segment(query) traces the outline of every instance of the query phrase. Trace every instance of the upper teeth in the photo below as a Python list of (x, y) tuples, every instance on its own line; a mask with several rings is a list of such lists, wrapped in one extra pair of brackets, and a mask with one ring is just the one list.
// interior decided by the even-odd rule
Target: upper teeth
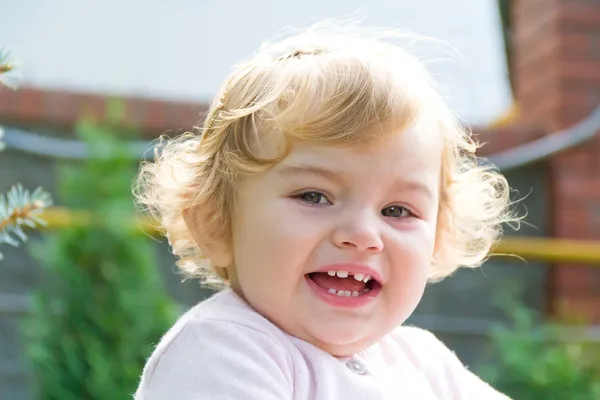
[(326, 272), (329, 274), (327, 275), (332, 276), (336, 276), (336, 275), (340, 278), (346, 278), (349, 276), (353, 276), (355, 280), (360, 281), (362, 281), (366, 283), (372, 279), (371, 276), (366, 276), (362, 274), (359, 273), (355, 274), (351, 274), (347, 271), (337, 271), (331, 270)]

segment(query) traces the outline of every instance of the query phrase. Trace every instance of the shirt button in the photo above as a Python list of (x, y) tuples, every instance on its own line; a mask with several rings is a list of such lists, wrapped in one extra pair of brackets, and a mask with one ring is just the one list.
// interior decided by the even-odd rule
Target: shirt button
[(354, 372), (360, 375), (363, 375), (367, 373), (367, 369), (365, 365), (360, 361), (356, 359), (350, 359), (346, 364), (349, 369)]

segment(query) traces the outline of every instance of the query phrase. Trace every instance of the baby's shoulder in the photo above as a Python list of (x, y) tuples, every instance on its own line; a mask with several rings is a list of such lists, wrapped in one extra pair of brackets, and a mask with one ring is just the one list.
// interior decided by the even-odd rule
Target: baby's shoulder
[(400, 326), (391, 332), (381, 343), (386, 348), (399, 350), (403, 357), (407, 357), (411, 364), (417, 369), (427, 375), (435, 375), (444, 374), (444, 369), (448, 367), (448, 362), (454, 360), (455, 354), (433, 333), (427, 330), (413, 326)]
[(180, 356), (185, 357), (191, 354), (206, 356), (241, 350), (247, 351), (249, 346), (258, 346), (270, 349), (278, 349), (285, 346), (287, 337), (278, 328), (230, 291), (219, 293), (195, 306), (183, 315), (164, 336), (156, 347), (153, 356), (164, 361), (172, 359), (176, 361)]
[(440, 393), (442, 398), (481, 399), (509, 400), (509, 398), (495, 390), (472, 372), (459, 359), (456, 354), (431, 332), (420, 328), (409, 326), (402, 326), (397, 328), (385, 338), (387, 346), (401, 350), (409, 359), (414, 368), (426, 377), (432, 387)]
[(393, 330), (388, 336), (389, 340), (396, 342), (401, 345), (405, 345), (414, 349), (435, 351), (439, 351), (441, 347), (446, 348), (444, 344), (436, 337), (434, 333), (425, 329), (414, 326), (402, 325)]
[(229, 354), (234, 355), (237, 360), (242, 360), (255, 350), (278, 359), (285, 354), (285, 339), (278, 330), (273, 328), (268, 321), (261, 320), (262, 317), (243, 312), (232, 315), (233, 310), (222, 310), (224, 314), (220, 315), (209, 313), (192, 316), (178, 321), (169, 332), (163, 338), (155, 350), (153, 356), (158, 362), (169, 368), (181, 363), (182, 359), (187, 359), (186, 363), (192, 362), (205, 363), (217, 363)]
[(140, 399), (152, 398), (147, 393), (161, 393), (173, 390), (195, 392), (198, 387), (213, 388), (220, 386), (235, 385), (235, 381), (243, 378), (260, 380), (262, 376), (270, 375), (281, 383), (289, 381), (289, 358), (284, 336), (269, 322), (257, 313), (232, 299), (222, 299), (223, 294), (219, 294), (204, 303), (200, 303), (183, 315), (163, 337), (146, 363), (138, 390)]

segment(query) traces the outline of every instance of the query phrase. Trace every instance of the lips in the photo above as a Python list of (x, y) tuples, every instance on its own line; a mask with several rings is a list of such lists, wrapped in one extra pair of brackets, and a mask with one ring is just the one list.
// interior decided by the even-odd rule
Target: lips
[(369, 267), (360, 265), (331, 265), (306, 275), (306, 279), (312, 289), (323, 299), (338, 306), (346, 306), (350, 307), (363, 305), (374, 299), (377, 295), (382, 287), (380, 275), (376, 271)]

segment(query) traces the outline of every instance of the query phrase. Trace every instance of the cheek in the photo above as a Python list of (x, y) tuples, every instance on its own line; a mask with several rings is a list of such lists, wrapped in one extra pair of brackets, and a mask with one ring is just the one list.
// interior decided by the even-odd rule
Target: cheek
[(318, 237), (323, 225), (326, 210), (308, 207), (300, 204), (295, 200), (287, 198), (279, 198), (267, 204), (255, 206), (247, 215), (243, 224), (242, 230), (244, 231), (245, 239), (254, 239), (250, 235), (262, 235), (264, 240), (269, 239), (279, 242), (284, 246), (288, 242), (294, 242), (298, 244), (308, 241), (313, 241)]
[(425, 231), (421, 231), (418, 235), (414, 231), (412, 234), (406, 233), (406, 237), (398, 241), (390, 255), (392, 259), (392, 270), (390, 286), (386, 294), (390, 317), (394, 324), (403, 321), (412, 314), (422, 298), (427, 282), (430, 273), (433, 249), (433, 242), (432, 235)]
[(401, 285), (420, 286), (422, 281), (426, 281), (429, 274), (432, 263), (435, 244), (435, 224), (422, 224), (419, 229), (397, 233), (397, 236), (393, 242), (389, 255), (393, 273), (396, 281)]
[[(310, 213), (306, 213), (290, 199), (281, 198), (266, 204), (255, 204), (245, 208), (247, 212), (234, 225), (234, 259), (239, 266), (255, 266), (263, 270), (277, 270), (279, 274), (283, 265), (287, 265), (289, 270), (294, 270), (294, 266), (299, 266), (306, 263), (320, 239), (319, 230), (319, 225)], [(245, 274), (241, 270), (240, 275)]]

